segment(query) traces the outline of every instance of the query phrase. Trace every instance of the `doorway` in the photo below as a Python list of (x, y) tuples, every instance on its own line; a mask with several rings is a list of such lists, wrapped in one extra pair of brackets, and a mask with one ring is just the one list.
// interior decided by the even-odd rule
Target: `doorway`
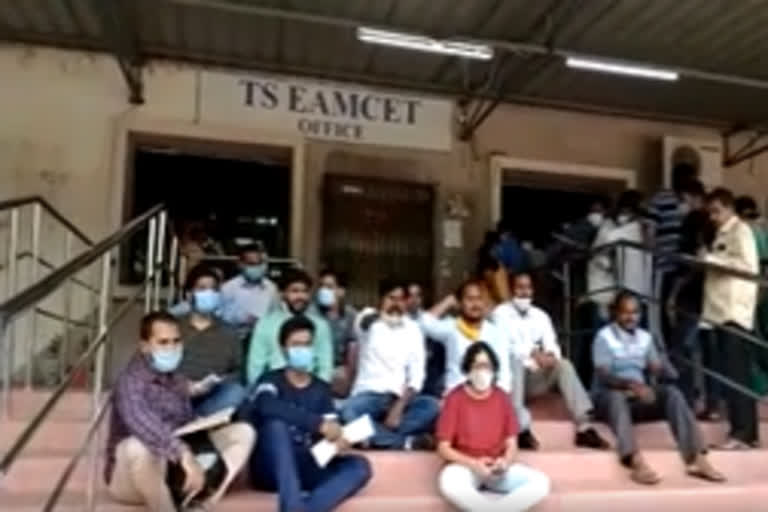
[(360, 306), (378, 304), (378, 282), (386, 278), (418, 282), (428, 289), (432, 289), (434, 191), (432, 186), (368, 178), (325, 175), (324, 191), (322, 263), (346, 275), (349, 281), (348, 292), (350, 303)]
[[(168, 206), (169, 234), (178, 236), (182, 254), (194, 245), (197, 252), (201, 247), (206, 255), (221, 257), (217, 264), (229, 276), (234, 269), (233, 257), (237, 254), (238, 247), (259, 240), (266, 246), (271, 257), (286, 257), (290, 254), (291, 212), (291, 152), (289, 148), (217, 144), (184, 140), (158, 141), (137, 139), (133, 147), (132, 170), (128, 175), (123, 221), (127, 221), (161, 202)], [(143, 281), (145, 268), (146, 237), (137, 236), (131, 240), (121, 258), (121, 284), (137, 284)]]

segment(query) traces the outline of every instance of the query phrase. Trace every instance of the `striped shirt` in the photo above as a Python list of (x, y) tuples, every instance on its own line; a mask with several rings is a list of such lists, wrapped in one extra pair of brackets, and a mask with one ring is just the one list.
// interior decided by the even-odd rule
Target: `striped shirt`
[(243, 360), (241, 339), (234, 329), (219, 321), (214, 320), (209, 327), (201, 330), (192, 325), (189, 315), (179, 318), (181, 338), (184, 345), (184, 355), (178, 372), (191, 380), (200, 380), (210, 374), (216, 374), (220, 376), (232, 376), (239, 380)]
[(685, 216), (677, 196), (672, 190), (662, 189), (651, 198), (648, 207), (648, 213), (650, 218), (651, 238), (656, 253), (655, 262), (655, 269), (663, 271), (675, 270), (676, 266), (673, 256), (680, 252), (681, 231), (683, 222)]

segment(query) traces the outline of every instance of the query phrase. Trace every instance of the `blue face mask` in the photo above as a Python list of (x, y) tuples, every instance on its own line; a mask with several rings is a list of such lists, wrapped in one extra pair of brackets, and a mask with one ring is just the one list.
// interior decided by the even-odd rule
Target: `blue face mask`
[(169, 349), (157, 349), (152, 351), (150, 361), (151, 366), (157, 371), (161, 373), (170, 373), (174, 371), (179, 367), (183, 354), (183, 349), (181, 345), (178, 345)]
[(314, 357), (314, 353), (312, 347), (306, 346), (294, 346), (287, 349), (287, 363), (290, 368), (299, 371), (308, 372), (312, 369)]
[(267, 263), (262, 263), (260, 264), (248, 265), (244, 267), (243, 272), (244, 278), (250, 282), (257, 282), (263, 279), (266, 274), (267, 270)]
[(194, 291), (192, 300), (194, 309), (197, 312), (206, 315), (212, 314), (216, 310), (219, 308), (221, 300), (219, 291), (211, 289), (206, 289), (204, 290), (198, 290)]
[(322, 287), (317, 290), (316, 296), (316, 300), (319, 306), (323, 307), (328, 308), (332, 307), (336, 302), (336, 295), (334, 290), (330, 288), (326, 287)]

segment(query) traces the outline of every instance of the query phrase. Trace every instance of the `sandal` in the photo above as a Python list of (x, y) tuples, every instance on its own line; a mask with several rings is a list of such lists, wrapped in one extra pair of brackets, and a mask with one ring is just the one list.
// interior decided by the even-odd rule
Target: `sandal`
[(750, 450), (752, 447), (748, 444), (740, 440), (732, 438), (730, 438), (718, 445), (713, 445), (712, 449), (716, 450), (727, 451), (743, 451)]

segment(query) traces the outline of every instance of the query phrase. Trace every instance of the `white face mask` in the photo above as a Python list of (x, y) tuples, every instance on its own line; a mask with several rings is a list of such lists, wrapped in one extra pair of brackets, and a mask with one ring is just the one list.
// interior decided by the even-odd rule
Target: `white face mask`
[(492, 385), (494, 376), (492, 371), (488, 369), (478, 369), (470, 372), (468, 379), (473, 388), (482, 392), (487, 391)]
[(631, 218), (632, 217), (628, 214), (622, 214), (617, 217), (617, 221), (619, 225), (624, 225), (630, 222)]
[(532, 304), (532, 299), (528, 297), (516, 297), (512, 299), (512, 303), (517, 310), (524, 313), (528, 311)]
[(602, 224), (604, 220), (604, 214), (597, 212), (593, 212), (587, 215), (587, 220), (592, 226), (596, 228)]
[(388, 326), (393, 327), (398, 327), (402, 325), (403, 321), (403, 317), (401, 314), (393, 313), (382, 313), (381, 318)]

